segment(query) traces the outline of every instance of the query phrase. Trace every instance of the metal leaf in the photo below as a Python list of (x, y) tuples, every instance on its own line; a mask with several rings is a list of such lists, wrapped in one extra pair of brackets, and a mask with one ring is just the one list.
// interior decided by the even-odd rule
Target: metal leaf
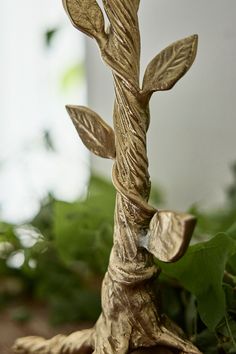
[(96, 0), (63, 0), (63, 4), (66, 11), (72, 23), (75, 27), (83, 32), (89, 36), (93, 37), (97, 39), (104, 35), (105, 35), (104, 24), (104, 17), (102, 11), (99, 6)]
[(97, 155), (101, 157), (114, 159), (116, 155), (115, 148), (115, 138), (113, 129), (103, 121), (101, 117), (93, 111), (86, 107), (80, 106), (66, 106), (67, 110), (80, 137), (86, 147), (92, 152)]
[(196, 224), (196, 218), (193, 216), (188, 214), (171, 212), (172, 211), (160, 211), (155, 214), (150, 222), (150, 226), (148, 234), (141, 239), (140, 246), (144, 247), (158, 259), (164, 262), (172, 262), (176, 261), (182, 257), (186, 251), (190, 242), (194, 228)]
[(147, 68), (144, 76), (143, 85), (143, 92), (147, 94), (151, 94), (156, 91), (167, 90), (171, 89), (184, 74), (188, 71), (195, 59), (197, 50), (198, 36), (194, 35), (181, 40), (174, 43), (165, 49), (154, 58), (150, 63)]

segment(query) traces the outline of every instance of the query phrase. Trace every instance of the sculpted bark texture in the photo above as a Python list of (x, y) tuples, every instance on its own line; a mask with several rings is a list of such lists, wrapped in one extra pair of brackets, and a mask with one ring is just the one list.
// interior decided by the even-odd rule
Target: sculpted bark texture
[(34, 337), (19, 339), (16, 343), (14, 349), (16, 353), (55, 354), (89, 353), (100, 354), (124, 354), (134, 351), (138, 353), (199, 353), (198, 349), (185, 338), (181, 330), (161, 313), (157, 306), (152, 286), (152, 282), (158, 271), (154, 263), (153, 256), (168, 262), (178, 260), (186, 250), (195, 225), (195, 219), (190, 215), (164, 211), (159, 212), (148, 204), (150, 189), (150, 183), (146, 145), (146, 136), (149, 124), (149, 100), (154, 91), (170, 89), (185, 73), (193, 63), (197, 47), (197, 35), (179, 41), (168, 47), (153, 59), (147, 68), (141, 89), (139, 82), (140, 50), (140, 39), (138, 17), (139, 0), (103, 0), (104, 9), (110, 23), (109, 28), (105, 32), (103, 13), (95, 0), (64, 0), (64, 6), (74, 26), (96, 40), (100, 48), (103, 60), (112, 70), (115, 89), (114, 120), (114, 131), (95, 113), (88, 108), (68, 105), (67, 109), (82, 140), (91, 151), (100, 156), (114, 159), (113, 174), (113, 182), (117, 192), (115, 212), (114, 242), (110, 258), (109, 266), (102, 285), (102, 313), (95, 326), (90, 330), (74, 333), (67, 337), (60, 335), (50, 340)]

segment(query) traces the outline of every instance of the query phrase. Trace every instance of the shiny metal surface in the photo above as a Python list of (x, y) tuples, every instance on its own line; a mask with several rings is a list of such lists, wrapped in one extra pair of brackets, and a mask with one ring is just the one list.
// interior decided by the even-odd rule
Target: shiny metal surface
[(140, 70), (140, 38), (138, 16), (139, 0), (103, 0), (103, 6), (110, 24), (105, 30), (103, 11), (95, 0), (63, 0), (64, 7), (72, 23), (78, 30), (95, 39), (100, 49), (102, 58), (112, 71), (115, 89), (114, 118), (114, 129), (106, 124), (96, 113), (85, 107), (68, 106), (67, 110), (82, 140), (88, 149), (99, 156), (114, 159), (114, 165), (112, 174), (113, 182), (117, 192), (115, 215), (114, 242), (109, 265), (102, 287), (102, 313), (93, 329), (75, 333), (67, 337), (59, 336), (47, 341), (42, 338), (31, 337), (17, 340), (14, 348), (15, 353), (56, 354), (82, 353), (107, 354), (146, 353), (200, 353), (196, 347), (185, 338), (181, 330), (161, 313), (156, 306), (155, 296), (152, 287), (152, 279), (158, 272), (153, 260), (153, 256), (167, 262), (177, 261), (187, 249), (196, 221), (191, 215), (177, 213), (169, 211), (159, 211), (148, 204), (150, 189), (150, 183), (146, 145), (146, 136), (149, 125), (149, 102), (153, 92), (171, 89), (193, 64), (197, 49), (197, 36), (194, 35), (176, 42), (165, 49), (148, 64), (141, 87), (139, 82)]

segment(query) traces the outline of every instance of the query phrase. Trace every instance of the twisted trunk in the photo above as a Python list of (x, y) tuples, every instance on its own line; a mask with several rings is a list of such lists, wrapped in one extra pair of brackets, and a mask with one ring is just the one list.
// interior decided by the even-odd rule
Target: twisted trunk
[[(114, 244), (111, 254), (108, 270), (103, 283), (102, 296), (102, 304), (103, 312), (96, 326), (97, 336), (96, 353), (118, 353), (123, 354), (128, 352), (129, 348), (137, 348), (141, 346), (153, 346), (157, 342), (155, 333), (159, 333), (160, 321), (156, 308), (155, 299), (149, 281), (157, 271), (151, 255), (143, 249), (139, 248), (139, 237), (145, 233), (151, 218), (155, 211), (147, 205), (150, 189), (148, 169), (148, 161), (146, 151), (146, 134), (149, 118), (148, 109), (142, 106), (135, 95), (125, 86), (121, 78), (115, 75), (116, 100), (114, 110), (114, 121), (116, 141), (116, 160), (113, 170), (113, 181), (117, 191), (117, 196), (115, 212)], [(107, 332), (107, 337), (103, 335)]]
[[(104, 7), (111, 25), (108, 33), (105, 33), (103, 26), (103, 15), (95, 0), (63, 0), (66, 9), (76, 27), (96, 39), (100, 47), (103, 59), (111, 67), (113, 72), (116, 98), (114, 108), (114, 132), (94, 113), (85, 108), (71, 107), (69, 111), (76, 126), (82, 123), (82, 129), (77, 127), (81, 136), (94, 152), (106, 156), (106, 146), (112, 147), (108, 154), (115, 159), (113, 170), (113, 182), (117, 191), (115, 212), (114, 243), (111, 253), (109, 265), (102, 286), (102, 313), (93, 329), (75, 333), (67, 337), (59, 336), (47, 341), (41, 338), (27, 338), (16, 342), (15, 353), (58, 354), (86, 353), (103, 354), (124, 354), (141, 347), (165, 346), (174, 348), (183, 353), (199, 354), (200, 352), (188, 341), (182, 337), (182, 333), (177, 326), (160, 314), (152, 287), (152, 281), (158, 271), (154, 263), (153, 256), (145, 249), (141, 247), (140, 239), (146, 235), (151, 219), (157, 211), (148, 205), (150, 186), (146, 145), (146, 135), (149, 124), (149, 110), (148, 101), (151, 95), (140, 89), (139, 84), (140, 49), (140, 38), (137, 14), (140, 0), (103, 0)], [(98, 135), (96, 141), (91, 138), (91, 132), (86, 136), (86, 129), (95, 130), (85, 115), (93, 117), (99, 125), (99, 132), (103, 131), (103, 136)], [(187, 66), (180, 70), (178, 62), (177, 68), (179, 77), (186, 70)], [(172, 49), (162, 55), (166, 60), (170, 58)], [(148, 79), (152, 72), (152, 65), (146, 75)], [(94, 23), (88, 16), (90, 10)], [(171, 86), (173, 77), (169, 74)], [(158, 80), (164, 80), (162, 75)], [(107, 145), (102, 144), (107, 140)], [(80, 4), (82, 9), (80, 13)]]
[(113, 181), (117, 191), (115, 214), (114, 245), (111, 254), (108, 270), (103, 283), (102, 294), (102, 314), (96, 326), (95, 354), (125, 354), (130, 349), (153, 346), (157, 344), (171, 346), (190, 353), (198, 352), (192, 344), (182, 339), (179, 330), (171, 324), (167, 325), (166, 321), (159, 315), (155, 298), (152, 287), (152, 280), (157, 271), (152, 255), (138, 245), (140, 237), (146, 234), (150, 221), (156, 210), (148, 205), (150, 186), (146, 145), (146, 135), (149, 124), (149, 108), (148, 103), (144, 101), (139, 89), (140, 40), (137, 12), (139, 1), (135, 1), (137, 6), (134, 5), (134, 0), (111, 0), (104, 2), (106, 11), (111, 24), (110, 41), (108, 45), (116, 55), (113, 62), (104, 55), (105, 59), (113, 69), (114, 82), (115, 88), (114, 122), (116, 153), (116, 158), (113, 170)]
[(156, 210), (148, 205), (150, 186), (146, 145), (146, 135), (149, 123), (149, 109), (148, 104), (143, 102), (139, 87), (140, 40), (137, 15), (132, 0), (110, 0), (110, 2), (104, 1), (107, 14), (111, 23), (110, 46), (117, 55), (114, 62), (108, 61), (113, 70), (115, 89), (114, 122), (116, 153), (116, 158), (113, 170), (113, 181), (117, 191), (115, 214), (114, 243), (107, 273), (104, 280), (102, 290), (102, 314), (96, 325), (95, 348), (95, 354), (125, 354), (131, 349), (154, 346), (158, 344), (164, 344), (194, 354), (197, 350), (189, 343), (179, 337), (179, 332), (170, 325), (171, 329), (166, 328), (164, 319), (159, 316), (152, 286), (152, 280), (157, 271), (152, 255), (138, 245), (140, 237), (146, 234), (150, 221)]

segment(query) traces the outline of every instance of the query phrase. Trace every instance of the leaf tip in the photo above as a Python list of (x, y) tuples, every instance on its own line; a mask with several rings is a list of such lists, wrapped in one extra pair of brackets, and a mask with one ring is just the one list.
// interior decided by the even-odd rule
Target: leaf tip
[(83, 111), (87, 108), (86, 107), (77, 105), (65, 105), (65, 107), (68, 113), (70, 113), (72, 111), (82, 112)]
[(195, 59), (198, 47), (198, 44), (199, 38), (198, 34), (194, 34), (191, 36), (192, 40), (192, 49), (194, 54), (192, 58), (192, 63)]
[(198, 41), (198, 34), (194, 34), (190, 36), (178, 41), (173, 43), (157, 55), (148, 65), (144, 75), (143, 84), (143, 94), (150, 98), (153, 92), (157, 91), (161, 91), (170, 90), (178, 81), (189, 69), (193, 63), (195, 59), (197, 51)]

